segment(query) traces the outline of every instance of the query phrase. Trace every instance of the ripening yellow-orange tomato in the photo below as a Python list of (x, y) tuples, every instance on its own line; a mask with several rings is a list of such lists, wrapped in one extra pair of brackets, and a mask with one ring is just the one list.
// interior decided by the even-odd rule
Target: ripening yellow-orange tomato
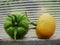
[(50, 38), (54, 33), (55, 31), (56, 25), (56, 21), (52, 15), (48, 13), (45, 13), (41, 15), (38, 19), (36, 29), (36, 34), (39, 38), (46, 39)]

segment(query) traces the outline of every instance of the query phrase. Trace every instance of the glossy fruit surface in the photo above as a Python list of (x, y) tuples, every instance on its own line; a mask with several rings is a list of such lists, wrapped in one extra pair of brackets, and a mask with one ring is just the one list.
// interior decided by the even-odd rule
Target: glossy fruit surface
[(41, 38), (45, 39), (49, 38), (54, 34), (56, 26), (56, 22), (52, 15), (48, 13), (45, 13), (41, 15), (38, 19), (36, 29), (36, 33), (39, 38)]
[(14, 39), (18, 39), (22, 38), (27, 34), (29, 26), (29, 20), (27, 16), (27, 14), (20, 12), (22, 13), (11, 13), (6, 16), (6, 18), (4, 22), (4, 26), (5, 30), (9, 36), (13, 38)]

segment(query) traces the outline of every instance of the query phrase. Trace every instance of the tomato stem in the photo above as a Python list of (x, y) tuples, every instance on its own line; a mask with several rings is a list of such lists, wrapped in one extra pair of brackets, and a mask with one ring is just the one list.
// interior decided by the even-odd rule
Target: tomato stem
[(37, 24), (36, 26), (36, 24), (37, 23), (31, 22), (29, 23), (32, 24), (34, 26), (36, 27), (34, 27), (30, 29), (36, 29)]
[(27, 17), (27, 12), (25, 12), (25, 13)]
[(8, 15), (8, 17), (12, 18), (12, 23), (16, 22), (14, 21), (12, 16)]
[(15, 29), (14, 34), (14, 40), (16, 40), (17, 31)]
[(34, 26), (36, 26), (36, 23), (32, 22), (29, 23), (32, 24)]
[(15, 21), (17, 22), (17, 18), (14, 14), (13, 16), (15, 17)]

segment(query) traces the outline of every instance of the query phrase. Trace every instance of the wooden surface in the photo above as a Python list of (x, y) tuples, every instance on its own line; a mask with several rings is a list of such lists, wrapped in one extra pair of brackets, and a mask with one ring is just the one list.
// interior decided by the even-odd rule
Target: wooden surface
[(13, 41), (15, 40), (0, 40), (0, 45), (60, 45), (60, 39), (50, 40), (52, 39), (43, 39), (31, 38), (27, 38), (29, 37), (19, 40)]
[[(28, 34), (26, 35), (24, 39), (14, 40), (10, 38), (5, 38), (4, 36), (4, 38), (0, 40), (0, 45), (60, 45), (60, 39), (59, 32), (56, 32), (58, 33), (54, 35), (49, 39), (38, 39), (35, 33), (35, 30), (29, 30)], [(32, 33), (33, 33), (33, 34), (32, 35)]]

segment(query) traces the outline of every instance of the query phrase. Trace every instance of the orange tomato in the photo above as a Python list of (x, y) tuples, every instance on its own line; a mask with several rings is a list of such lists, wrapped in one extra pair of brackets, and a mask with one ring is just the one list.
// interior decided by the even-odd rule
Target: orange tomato
[(36, 29), (36, 33), (39, 38), (41, 38), (45, 39), (49, 38), (54, 34), (56, 26), (56, 22), (52, 15), (49, 14), (49, 13), (45, 13), (41, 15), (38, 19)]

